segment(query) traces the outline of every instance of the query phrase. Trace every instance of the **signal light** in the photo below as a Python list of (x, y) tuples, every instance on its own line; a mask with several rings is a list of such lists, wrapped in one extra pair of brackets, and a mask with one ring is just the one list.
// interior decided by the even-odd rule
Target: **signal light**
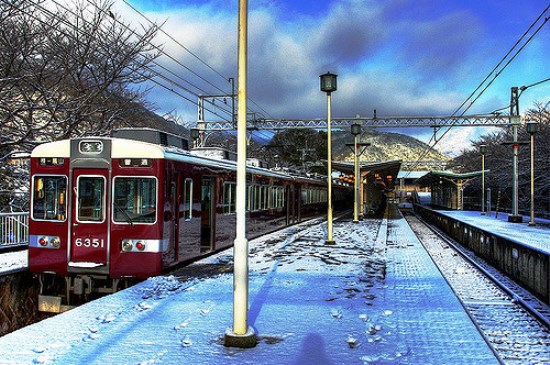
[(48, 245), (48, 241), (46, 237), (41, 237), (38, 242), (40, 242), (38, 243), (42, 246), (46, 246)]
[(145, 244), (142, 242), (140, 241), (136, 243), (136, 248), (141, 251), (143, 251), (145, 248)]

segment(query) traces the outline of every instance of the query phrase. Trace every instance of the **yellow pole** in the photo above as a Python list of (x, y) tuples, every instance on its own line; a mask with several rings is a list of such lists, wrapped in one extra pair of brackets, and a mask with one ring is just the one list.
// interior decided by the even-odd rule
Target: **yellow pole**
[(248, 284), (249, 280), (248, 273), (248, 243), (246, 236), (246, 138), (247, 62), (247, 0), (239, 0), (238, 64), (238, 82), (237, 155), (236, 221), (236, 237), (234, 241), (234, 289), (233, 329), (226, 331), (224, 345), (234, 347), (248, 348), (256, 346), (256, 337), (252, 328), (248, 326)]
[(482, 209), (481, 214), (483, 215), (487, 214), (485, 212), (485, 172), (484, 174), (485, 166), (485, 153), (482, 153)]
[(354, 137), (354, 179), (355, 177), (354, 184), (354, 217), (353, 222), (358, 224), (359, 220), (359, 187), (360, 179), (359, 166), (358, 159), (359, 161), (358, 140), (358, 133)]
[(534, 133), (529, 133), (531, 134), (530, 153), (530, 167), (531, 171), (530, 182), (530, 220), (528, 224), (528, 225), (532, 226), (536, 225), (535, 219), (534, 208), (534, 198), (535, 200), (534, 191), (534, 137)]
[(331, 131), (331, 94), (329, 91), (327, 94), (327, 139), (328, 161), (328, 201), (327, 224), (327, 239), (326, 244), (333, 245), (336, 243), (333, 239), (333, 230), (332, 193), (332, 154)]

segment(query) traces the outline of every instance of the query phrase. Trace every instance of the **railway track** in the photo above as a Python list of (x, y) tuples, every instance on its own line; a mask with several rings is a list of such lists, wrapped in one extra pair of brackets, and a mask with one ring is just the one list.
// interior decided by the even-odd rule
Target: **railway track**
[(495, 354), (503, 364), (550, 364), (550, 308), (528, 292), (451, 239), (413, 214), (406, 214), (405, 218), (428, 252), (462, 303), (467, 312)]

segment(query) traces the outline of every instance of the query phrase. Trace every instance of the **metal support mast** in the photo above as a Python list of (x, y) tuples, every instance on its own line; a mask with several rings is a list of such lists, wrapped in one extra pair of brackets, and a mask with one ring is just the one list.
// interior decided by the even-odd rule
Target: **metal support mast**
[(508, 218), (509, 222), (521, 223), (523, 219), (518, 213), (519, 178), (518, 169), (518, 151), (519, 147), (518, 138), (518, 131), (517, 127), (519, 123), (518, 119), (520, 118), (519, 113), (519, 100), (518, 87), (512, 87), (511, 90), (510, 115), (510, 123), (512, 124), (513, 132), (513, 163), (512, 186), (512, 211)]

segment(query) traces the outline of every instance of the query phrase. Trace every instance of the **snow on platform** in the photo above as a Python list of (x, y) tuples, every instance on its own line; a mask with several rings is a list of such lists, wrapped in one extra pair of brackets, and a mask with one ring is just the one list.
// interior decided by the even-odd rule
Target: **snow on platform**
[(152, 278), (136, 286), (43, 321), (0, 338), (0, 364), (118, 364), (316, 364), (494, 364), (498, 363), (445, 281), (402, 217), (397, 216), (388, 220), (374, 219), (355, 224), (350, 221), (336, 221), (334, 227), (335, 246), (325, 246), (325, 225), (317, 223), (310, 227), (298, 226), (250, 242), (250, 300), (249, 323), (257, 332), (259, 344), (250, 350), (223, 347), (223, 334), (232, 324), (233, 286), (231, 249), (185, 268), (177, 274), (187, 279), (180, 281), (173, 276)]
[(24, 270), (27, 268), (28, 256), (28, 250), (22, 250), (20, 251), (8, 252), (0, 253), (0, 275), (8, 274)]
[(480, 211), (451, 211), (437, 210), (438, 213), (448, 216), (490, 233), (513, 241), (522, 245), (533, 248), (546, 254), (550, 254), (550, 222), (546, 220), (535, 220), (542, 223), (534, 226), (528, 226), (529, 218), (523, 217), (523, 223), (517, 223), (507, 222), (508, 214), (504, 213), (500, 213), (495, 218), (495, 212), (491, 212), (486, 215), (481, 215)]

